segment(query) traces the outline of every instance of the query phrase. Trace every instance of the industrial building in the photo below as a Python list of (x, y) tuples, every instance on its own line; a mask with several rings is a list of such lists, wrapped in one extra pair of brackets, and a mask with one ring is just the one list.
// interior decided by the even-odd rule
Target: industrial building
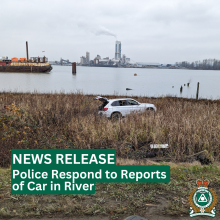
[(88, 52), (86, 52), (86, 64), (89, 64), (90, 62), (90, 53)]
[(162, 65), (160, 63), (156, 63), (142, 62), (136, 62), (137, 67), (158, 67)]
[(115, 60), (120, 60), (121, 58), (121, 41), (116, 41), (115, 44)]
[(80, 56), (80, 63), (77, 65), (88, 66), (93, 66), (112, 67), (131, 67), (142, 68), (157, 67), (161, 67), (161, 64), (157, 63), (138, 62), (136, 62), (132, 60), (129, 58), (128, 59), (124, 53), (122, 56), (121, 51), (121, 41), (116, 41), (115, 44), (115, 57), (111, 59), (109, 57), (103, 58), (102, 59), (100, 55), (98, 55), (92, 60), (90, 60), (90, 53), (88, 52), (86, 52), (86, 57), (82, 56), (81, 58)]
[(80, 56), (80, 63), (82, 64), (86, 64), (86, 57), (82, 56), (81, 58)]
[(49, 61), (49, 64), (54, 65), (70, 66), (72, 65), (72, 62), (69, 61), (69, 59), (65, 59), (67, 60), (61, 58), (60, 61)]

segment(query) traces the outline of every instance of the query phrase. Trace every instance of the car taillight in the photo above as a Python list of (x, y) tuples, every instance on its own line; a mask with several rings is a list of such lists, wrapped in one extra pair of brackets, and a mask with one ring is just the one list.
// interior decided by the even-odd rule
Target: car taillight
[(107, 111), (108, 109), (109, 108), (104, 108), (104, 111)]

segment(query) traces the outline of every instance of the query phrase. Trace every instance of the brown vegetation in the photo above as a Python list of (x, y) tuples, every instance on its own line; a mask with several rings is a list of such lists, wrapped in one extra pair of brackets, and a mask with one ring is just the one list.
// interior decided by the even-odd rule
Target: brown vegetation
[[(216, 160), (220, 160), (220, 101), (185, 99), (166, 97), (157, 98), (141, 97), (135, 97), (139, 102), (148, 103), (153, 103), (157, 108), (157, 112), (132, 114), (120, 121), (114, 122), (104, 117), (101, 118), (97, 116), (97, 109), (101, 102), (93, 100), (94, 96), (79, 94), (30, 94), (0, 93), (0, 166), (8, 166), (10, 163), (10, 150), (14, 148), (40, 148), (115, 148), (117, 151), (117, 156), (128, 158), (139, 150), (139, 144), (144, 142), (161, 143), (169, 143), (169, 149), (167, 155), (174, 160), (184, 161), (187, 155), (191, 155), (203, 150), (207, 150)], [(145, 158), (144, 152), (139, 157)], [(114, 96), (108, 97), (109, 98), (116, 98)]]

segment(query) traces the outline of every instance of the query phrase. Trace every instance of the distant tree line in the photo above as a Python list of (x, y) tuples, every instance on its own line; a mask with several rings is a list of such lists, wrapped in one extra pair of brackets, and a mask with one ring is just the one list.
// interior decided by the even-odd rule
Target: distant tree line
[(196, 61), (191, 63), (186, 61), (180, 62), (176, 62), (176, 66), (182, 67), (190, 69), (207, 70), (220, 70), (220, 60), (212, 59), (205, 59), (202, 61)]

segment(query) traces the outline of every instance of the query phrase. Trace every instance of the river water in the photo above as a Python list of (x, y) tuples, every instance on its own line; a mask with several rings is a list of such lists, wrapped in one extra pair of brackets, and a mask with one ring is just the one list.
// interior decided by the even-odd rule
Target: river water
[[(165, 69), (128, 68), (95, 67), (85, 67), (77, 66), (77, 74), (72, 74), (72, 66), (53, 66), (53, 70), (49, 73), (0, 73), (0, 92), (4, 91), (17, 92), (28, 92), (49, 93), (62, 92), (66, 93), (77, 92), (82, 92), (85, 94), (108, 95), (114, 94), (132, 96), (165, 96), (169, 95), (172, 96), (194, 98), (196, 97), (197, 83), (200, 82), (199, 91), (199, 98), (220, 99), (220, 71), (206, 70)], [(180, 89), (181, 85), (183, 88), (182, 94), (180, 94)], [(133, 90), (126, 90), (127, 87)], [(135, 72), (138, 76), (133, 76)], [(187, 88), (187, 83), (191, 84)]]

